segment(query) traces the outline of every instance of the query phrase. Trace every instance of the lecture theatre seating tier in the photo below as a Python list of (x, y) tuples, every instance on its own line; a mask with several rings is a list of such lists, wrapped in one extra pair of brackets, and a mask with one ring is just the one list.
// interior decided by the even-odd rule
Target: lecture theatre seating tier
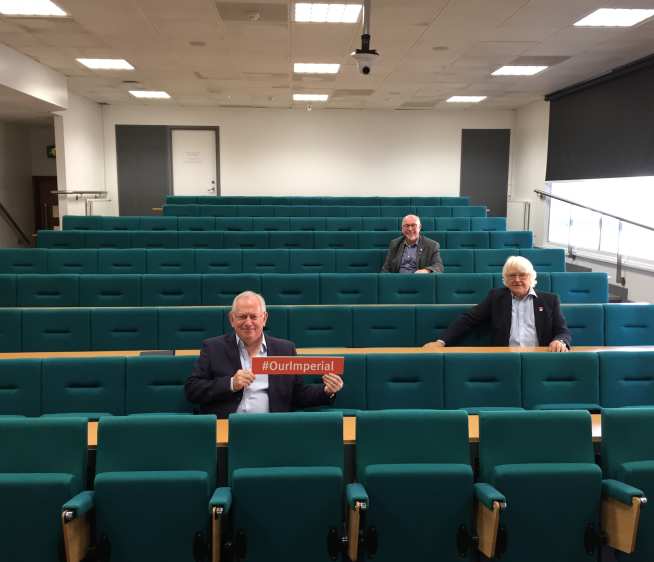
[(408, 214), (416, 214), (421, 217), (486, 217), (487, 211), (485, 206), (319, 206), (253, 205), (171, 205), (165, 204), (163, 208), (163, 215), (177, 217), (325, 217), (402, 217)]
[(409, 206), (413, 205), (444, 206), (460, 206), (469, 205), (469, 197), (465, 196), (452, 197), (448, 196), (438, 197), (427, 196), (419, 197), (385, 197), (373, 196), (365, 197), (303, 196), (180, 196), (168, 195), (165, 203), (176, 204), (229, 205), (310, 205), (315, 206), (319, 205), (360, 206)]
[[(337, 394), (333, 408), (351, 414), (358, 410), (406, 409), (467, 409), (471, 413), (496, 408), (521, 409), (588, 409), (596, 411), (603, 407), (654, 406), (654, 351), (625, 351), (582, 352), (558, 354), (544, 352), (377, 354), (351, 354), (345, 356), (344, 390)], [(82, 413), (91, 417), (107, 414), (117, 415), (158, 412), (192, 412), (192, 405), (185, 400), (183, 386), (192, 369), (196, 356), (135, 356), (127, 357), (12, 359), (0, 360), (0, 386), (13, 391), (0, 393), (0, 415), (38, 416), (44, 414)], [(308, 378), (314, 383), (320, 377)]]
[[(145, 306), (190, 306), (230, 304), (235, 296), (243, 290), (251, 290), (262, 294), (269, 304), (304, 305), (334, 304), (473, 304), (481, 302), (492, 288), (504, 286), (501, 273), (444, 273), (424, 275), (404, 275), (389, 273), (293, 273), (172, 274), (0, 274), (0, 306), (8, 307)], [(608, 303), (608, 278), (605, 272), (563, 272), (559, 273), (541, 273), (538, 278), (538, 288), (559, 294), (562, 303)]]
[[(204, 339), (231, 331), (228, 316), (229, 307), (214, 307), (86, 308), (68, 308), (0, 309), (0, 352), (32, 352), (184, 349), (198, 349)], [(463, 312), (470, 309), (471, 305), (385, 305), (283, 306), (268, 307), (267, 331), (276, 336), (294, 341), (298, 347), (416, 347), (437, 339), (453, 320)], [(573, 346), (633, 346), (654, 345), (654, 305), (646, 304), (571, 305), (561, 305), (572, 335)], [(490, 334), (482, 328), (456, 345), (469, 346), (490, 345)]]
[[(63, 217), (63, 230), (127, 230), (172, 231), (180, 230), (191, 231), (211, 231), (215, 230), (238, 231), (358, 231), (363, 230), (400, 232), (402, 218), (394, 217), (216, 217), (137, 216), (86, 216), (68, 215)], [(423, 230), (460, 231), (506, 231), (506, 217), (425, 217), (420, 219)]]
[[(37, 237), (37, 247), (42, 248), (254, 248), (342, 249), (372, 248), (387, 249), (390, 241), (398, 236), (397, 232), (383, 231), (141, 231), (66, 230), (62, 231), (40, 230)], [(531, 248), (533, 244), (533, 235), (531, 231), (423, 231), (424, 235), (437, 241), (443, 249), (508, 249)]]
[[(114, 249), (110, 248), (84, 249), (31, 248), (27, 249), (0, 249), (0, 274), (56, 274), (73, 273), (77, 274), (214, 273), (228, 274), (235, 273), (375, 273), (381, 270), (387, 249), (197, 249)], [(508, 256), (517, 254), (529, 258), (538, 273), (565, 271), (565, 255), (563, 249), (528, 248), (524, 249), (444, 249), (439, 252), (447, 273), (500, 273)]]

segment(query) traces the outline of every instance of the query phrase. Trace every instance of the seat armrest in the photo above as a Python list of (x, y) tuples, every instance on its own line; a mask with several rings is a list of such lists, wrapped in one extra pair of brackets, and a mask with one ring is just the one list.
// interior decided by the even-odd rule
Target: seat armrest
[(64, 504), (62, 508), (63, 512), (71, 512), (70, 519), (84, 515), (94, 507), (94, 491), (83, 491), (76, 495)]
[(475, 498), (486, 507), (492, 510), (494, 502), (499, 503), (500, 509), (504, 509), (506, 506), (506, 500), (505, 496), (492, 486), (490, 484), (482, 483), (474, 483), (474, 490)]
[(222, 514), (225, 515), (229, 512), (232, 502), (232, 495), (231, 488), (227, 487), (222, 487), (216, 489), (210, 500), (210, 508), (222, 508)]
[(628, 506), (631, 506), (633, 502), (633, 498), (640, 498), (640, 503), (643, 504), (647, 502), (647, 500), (643, 491), (630, 485), (620, 481), (612, 479), (606, 479), (602, 481), (602, 496), (605, 498), (609, 498), (614, 499)]
[(366, 509), (369, 504), (369, 498), (367, 493), (363, 485), (359, 483), (351, 483), (346, 486), (346, 497), (347, 505), (351, 508), (349, 509), (354, 509), (357, 503), (363, 504), (361, 509)]

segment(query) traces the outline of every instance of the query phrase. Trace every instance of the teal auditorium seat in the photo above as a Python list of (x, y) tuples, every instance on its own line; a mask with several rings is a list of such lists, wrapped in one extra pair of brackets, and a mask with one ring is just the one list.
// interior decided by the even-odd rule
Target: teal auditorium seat
[(215, 230), (232, 231), (238, 231), (249, 232), (253, 230), (252, 217), (215, 217)]
[(629, 352), (617, 351), (607, 351), (599, 354), (599, 366), (600, 398), (602, 406), (608, 408), (615, 408), (629, 406), (654, 406), (654, 352), (650, 351)]
[[(94, 249), (79, 249), (74, 251), (66, 250), (49, 250), (47, 253), (47, 273), (52, 274), (91, 274), (98, 273), (98, 250)], [(46, 273), (44, 271), (36, 273)]]
[(358, 247), (362, 249), (371, 249), (371, 248), (387, 250), (391, 240), (397, 237), (396, 233), (381, 231), (376, 232), (368, 231), (361, 231), (357, 233)]
[(139, 228), (140, 230), (161, 231), (176, 231), (179, 227), (177, 217), (157, 216), (142, 216), (140, 219)]
[(12, 307), (17, 305), (17, 276), (4, 274), (5, 275), (0, 275), (0, 306), (5, 307)]
[[(229, 488), (218, 489), (211, 502), (212, 508), (221, 507), (223, 511), (221, 518), (229, 517), (234, 534), (230, 538), (237, 556), (255, 562), (274, 560), (326, 562), (340, 556), (342, 535), (344, 495), (342, 415), (335, 412), (305, 413), (271, 413), (265, 416), (235, 414), (230, 417), (229, 472)], [(276, 506), (272, 510), (265, 506)]]
[(522, 367), (523, 403), (525, 408), (545, 410), (587, 410), (600, 411), (599, 380), (599, 361), (597, 353), (591, 353), (579, 352), (571, 354), (540, 352), (540, 353), (522, 353)]
[(209, 216), (210, 217), (233, 217), (238, 215), (239, 207), (234, 205), (203, 205), (198, 207), (198, 211), (196, 214), (203, 217)]
[(84, 247), (85, 233), (78, 231), (65, 231), (39, 230), (37, 234), (37, 248), (79, 248)]
[(289, 221), (289, 230), (310, 231), (314, 231), (318, 230), (321, 231), (325, 230), (325, 217), (290, 217), (286, 219)]
[(416, 214), (422, 218), (427, 217), (451, 217), (453, 206), (439, 206), (421, 205), (417, 205), (416, 208)]
[(272, 274), (261, 276), (261, 292), (268, 304), (282, 304), (291, 305), (315, 303), (319, 302), (320, 285), (318, 275), (304, 274)]
[(443, 363), (442, 354), (424, 354), (368, 354), (366, 362), (366, 371), (370, 374), (367, 378), (367, 407), (371, 410), (398, 409), (408, 408), (417, 409), (442, 409), (444, 404), (443, 387)]
[[(367, 409), (366, 398), (366, 357), (361, 354), (344, 355), (345, 363), (343, 377), (346, 382), (341, 391), (336, 394), (333, 404), (327, 407), (321, 407), (317, 410), (332, 410), (339, 411), (346, 416), (355, 416), (362, 410)], [(319, 384), (323, 381), (321, 376), (307, 376), (305, 379), (308, 384)]]
[(436, 300), (439, 304), (476, 304), (480, 302), (485, 298), (492, 286), (493, 280), (491, 274), (450, 274), (448, 275), (437, 275), (435, 288)]
[(602, 272), (578, 272), (556, 273), (550, 273), (551, 281), (551, 290), (558, 294), (562, 303), (608, 303), (608, 277), (606, 273)]
[(21, 338), (22, 326), (22, 311), (15, 309), (0, 309), (0, 352), (15, 352), (21, 350), (22, 346)]
[(605, 304), (604, 308), (605, 312), (605, 345), (652, 345), (654, 341), (654, 304)]
[(22, 311), (22, 352), (36, 351), (83, 351), (90, 350), (90, 313), (88, 309), (74, 309), (46, 310), (33, 309)]
[(400, 230), (399, 219), (392, 217), (361, 217), (361, 230), (378, 231), (386, 231), (399, 232)]
[[(436, 341), (455, 319), (456, 319), (464, 312), (470, 309), (470, 305), (437, 305), (433, 306), (423, 306), (417, 307), (415, 311), (416, 327), (416, 345), (421, 346), (430, 341)], [(477, 331), (470, 331), (458, 345), (469, 346), (478, 346), (484, 343), (480, 339), (483, 332)]]
[(516, 253), (514, 251), (506, 249), (489, 249), (487, 250), (478, 250), (474, 251), (474, 271), (477, 273), (502, 273), (503, 267), (507, 259)]
[(440, 205), (447, 206), (465, 206), (470, 204), (468, 196), (457, 196), (455, 197), (440, 197)]
[(519, 255), (528, 259), (532, 264), (537, 272), (565, 272), (565, 253), (563, 249), (545, 248), (520, 248)]
[(290, 225), (290, 217), (252, 217), (252, 229), (259, 231), (282, 231), (295, 230)]
[(202, 305), (231, 305), (234, 297), (243, 291), (250, 290), (256, 292), (261, 293), (261, 276), (254, 274), (211, 274), (203, 276), (202, 283)]
[(411, 308), (403, 308), (399, 310), (391, 306), (366, 307), (356, 310), (353, 316), (353, 347), (404, 347), (413, 346), (415, 341), (415, 311)]
[[(313, 245), (316, 249), (356, 249), (359, 232), (320, 231), (318, 231), (313, 233), (312, 237)], [(307, 244), (311, 243), (311, 239), (307, 238)]]
[(489, 248), (489, 234), (493, 234), (488, 232), (447, 232), (445, 247), (449, 249), (478, 249)]
[(490, 248), (496, 248), (501, 249), (506, 248), (513, 249), (532, 248), (533, 244), (533, 235), (532, 231), (493, 231), (489, 233)]
[(125, 408), (127, 414), (160, 413), (192, 413), (192, 405), (186, 400), (183, 388), (197, 358), (193, 356), (143, 356), (126, 358), (126, 379)]
[(263, 274), (272, 273), (289, 273), (289, 251), (285, 249), (271, 249), (269, 250), (242, 250), (243, 271), (249, 273)]
[(150, 275), (143, 275), (141, 281), (141, 300), (142, 306), (198, 306), (202, 304), (202, 276), (197, 274), (177, 275), (154, 274)]
[(224, 232), (222, 236), (222, 243), (225, 248), (239, 248), (243, 249), (248, 248), (261, 249), (270, 247), (269, 244), (269, 235), (277, 233), (257, 232)]
[(79, 277), (79, 300), (80, 306), (93, 307), (103, 306), (124, 307), (138, 307), (142, 305), (141, 295), (142, 275), (120, 275), (87, 275)]
[[(235, 249), (194, 249), (195, 257), (195, 264), (196, 272), (203, 274), (209, 273), (218, 274), (233, 274), (242, 272), (242, 251)], [(247, 250), (248, 252), (257, 250)]]
[(506, 217), (470, 217), (470, 230), (475, 231), (507, 231)]
[(348, 275), (327, 273), (320, 275), (320, 302), (325, 303), (346, 305), (359, 304), (374, 304), (378, 303), (378, 275), (374, 273), (352, 273)]
[(190, 217), (196, 217), (200, 214), (199, 212), (201, 207), (197, 206), (194, 204), (164, 204), (163, 207), (163, 216)]
[(223, 333), (223, 308), (206, 307), (193, 307), (182, 309), (174, 307), (168, 308), (159, 308), (158, 313), (158, 349), (197, 349), (203, 340)]
[(194, 248), (201, 249), (222, 248), (224, 241), (223, 232), (219, 231), (204, 232), (200, 231), (180, 231), (178, 233), (178, 246), (181, 248)]
[(465, 217), (441, 217), (434, 220), (434, 230), (449, 231), (470, 231), (470, 219)]
[(443, 361), (445, 409), (465, 409), (470, 413), (476, 413), (488, 410), (503, 410), (522, 409), (521, 364), (519, 354), (473, 353), (449, 353), (444, 355)]
[(298, 250), (288, 251), (288, 273), (330, 273), (336, 271), (336, 267), (335, 252), (329, 249), (322, 249), (318, 250), (312, 249), (296, 249)]
[(140, 217), (134, 216), (105, 216), (101, 218), (100, 230), (107, 230), (136, 231), (140, 229), (141, 222)]
[(452, 206), (452, 217), (486, 217), (486, 206), (473, 206), (465, 205), (463, 206)]
[(212, 217), (180, 217), (178, 219), (178, 229), (181, 231), (211, 231), (216, 230), (216, 220)]
[(249, 205), (232, 206), (236, 210), (224, 215), (227, 216), (259, 217), (271, 217), (275, 216), (275, 205), (266, 205), (262, 204), (257, 206)]
[(87, 431), (85, 419), (58, 419), (0, 418), (0, 494), (3, 508), (0, 513), (0, 559), (15, 562), (59, 562), (62, 542), (61, 506), (83, 490), (86, 476)]
[(436, 275), (400, 275), (392, 273), (379, 274), (378, 285), (378, 302), (381, 304), (410, 304), (431, 303), (435, 302), (435, 281)]
[(121, 309), (103, 308), (98, 308), (91, 311), (91, 350), (127, 350), (134, 349), (138, 350), (157, 349), (157, 310), (144, 308), (138, 309), (130, 309), (127, 315)]
[(10, 249), (9, 248), (0, 250), (0, 272), (9, 274), (26, 273), (33, 273), (35, 274), (47, 272), (47, 257), (49, 252), (44, 248), (30, 248)]
[[(606, 513), (610, 510), (625, 515), (624, 519), (631, 521), (635, 517), (636, 529), (625, 524), (623, 529), (616, 527), (605, 529), (608, 536), (608, 544), (619, 550), (617, 559), (638, 562), (650, 562), (654, 557), (654, 516), (648, 508), (641, 511), (641, 506), (654, 491), (654, 450), (651, 437), (654, 426), (654, 408), (607, 408), (602, 413), (602, 439), (601, 452), (603, 473), (606, 479), (603, 484), (603, 522), (609, 522), (612, 518)], [(623, 537), (629, 538), (626, 545)], [(616, 540), (619, 536), (623, 540)]]
[(595, 304), (587, 305), (562, 305), (562, 312), (572, 336), (572, 344), (576, 346), (581, 346), (604, 345), (604, 309), (603, 305)]
[(130, 246), (136, 248), (178, 248), (178, 231), (130, 231)]
[[(106, 552), (113, 562), (156, 559), (162, 562), (191, 562), (199, 556), (208, 557), (209, 521), (208, 505), (216, 484), (216, 425), (214, 416), (162, 415), (110, 417), (102, 418), (99, 425), (96, 470), (93, 497), (95, 512), (95, 539), (100, 552)], [(126, 505), (129, 513), (126, 517)]]
[(98, 357), (93, 359), (92, 367), (75, 359), (59, 358), (50, 358), (42, 364), (42, 414), (74, 414), (93, 419), (97, 419), (104, 415), (125, 415), (125, 357)]
[(79, 302), (78, 276), (62, 274), (56, 275), (38, 275), (26, 274), (17, 279), (17, 295), (16, 302), (18, 306), (29, 307), (64, 307), (77, 306)]
[[(329, 307), (321, 307), (319, 311), (311, 308), (304, 308), (293, 311), (289, 318), (289, 337), (298, 347), (352, 347), (353, 342), (352, 311), (348, 306), (331, 306)], [(349, 378), (346, 379), (349, 385)]]
[[(433, 231), (423, 231), (423, 235), (434, 240), (438, 242), (441, 248), (448, 248), (448, 244), (447, 240), (448, 232), (443, 230), (435, 230)], [(460, 233), (463, 234), (470, 234), (468, 233)]]
[(92, 249), (106, 249), (110, 248), (119, 249), (132, 247), (131, 238), (131, 231), (118, 231), (101, 230), (97, 231), (87, 231), (83, 233), (83, 245), (78, 247), (84, 247)]
[(152, 249), (146, 251), (146, 273), (151, 274), (187, 274), (194, 273), (195, 269), (195, 257), (194, 250), (190, 249)]
[[(5, 359), (0, 362), (0, 417), (10, 415), (33, 416), (39, 416), (41, 412), (41, 359)], [(2, 551), (0, 546), (0, 555)]]
[(480, 483), (476, 485), (477, 498), (486, 509), (491, 509), (493, 499), (501, 498), (508, 506), (499, 516), (499, 523), (504, 539), (497, 553), (505, 562), (549, 562), (555, 560), (561, 562), (583, 562), (591, 559), (585, 550), (599, 544), (599, 511), (602, 483), (601, 469), (595, 464), (592, 440), (590, 413), (580, 411), (562, 412), (485, 412), (480, 415), (479, 440)]
[(102, 229), (102, 223), (104, 217), (98, 216), (65, 215), (62, 220), (62, 230), (98, 230)]
[(359, 217), (327, 217), (325, 220), (325, 230), (330, 231), (357, 231), (362, 230), (362, 219)]
[(348, 249), (335, 252), (335, 272), (340, 273), (375, 273), (380, 271), (384, 261), (385, 252), (378, 249)]
[(416, 209), (408, 204), (406, 205), (396, 205), (380, 206), (380, 217), (403, 217), (409, 214), (414, 214)]
[(471, 541), (465, 542), (472, 536), (473, 472), (470, 464), (468, 440), (468, 421), (465, 413), (424, 410), (398, 410), (377, 412), (362, 412), (357, 418), (357, 444), (356, 453), (357, 481), (364, 487), (369, 499), (369, 508), (364, 512), (365, 528), (362, 536), (376, 539), (363, 545), (368, 554), (360, 559), (373, 558), (381, 562), (389, 562), (398, 560), (455, 562), (463, 559), (472, 561)]
[(474, 259), (475, 251), (471, 250), (461, 249), (456, 250), (452, 249), (441, 249), (440, 254), (444, 267), (444, 272), (449, 273), (470, 273), (474, 272)]

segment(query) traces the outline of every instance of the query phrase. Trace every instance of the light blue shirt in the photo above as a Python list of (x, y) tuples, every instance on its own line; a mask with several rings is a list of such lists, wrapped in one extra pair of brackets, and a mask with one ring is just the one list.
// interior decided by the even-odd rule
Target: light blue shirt
[(533, 347), (538, 346), (538, 340), (535, 323), (533, 300), (537, 295), (532, 287), (528, 293), (524, 298), (519, 299), (512, 295), (512, 310), (511, 325), (509, 341), (509, 346), (522, 347)]
[[(254, 382), (248, 388), (244, 389), (242, 399), (237, 409), (238, 413), (265, 413), (269, 412), (269, 401), (268, 390), (269, 386), (268, 375), (256, 375)], [(236, 336), (237, 345), (241, 363), (241, 368), (245, 370), (251, 370), (251, 359), (245, 345), (240, 338)], [(267, 346), (265, 336), (262, 335), (262, 341), (259, 349), (255, 356), (259, 356), (263, 357), (267, 356)]]
[(413, 244), (409, 245), (405, 240), (403, 243), (404, 247), (399, 270), (400, 273), (415, 273), (417, 269), (417, 242)]

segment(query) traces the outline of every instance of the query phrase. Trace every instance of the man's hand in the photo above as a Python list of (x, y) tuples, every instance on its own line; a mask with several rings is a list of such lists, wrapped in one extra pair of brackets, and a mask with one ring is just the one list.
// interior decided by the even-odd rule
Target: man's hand
[(235, 393), (243, 389), (248, 388), (251, 383), (255, 381), (255, 375), (251, 371), (247, 370), (240, 369), (232, 376), (232, 388)]
[(324, 385), (324, 389), (325, 393), (331, 396), (339, 391), (343, 388), (343, 382), (342, 378), (338, 375), (331, 373), (323, 375), (322, 380)]
[(415, 272), (416, 274), (431, 273), (431, 270), (430, 270), (426, 268), (421, 268), (423, 269), (417, 269)]
[(427, 349), (436, 347), (441, 348), (441, 347), (445, 347), (445, 343), (441, 340), (435, 340), (437, 341), (428, 342), (422, 346), (424, 347), (422, 348), (427, 348)]
[(567, 346), (563, 341), (559, 340), (553, 340), (549, 345), (549, 351), (552, 352), (565, 352), (569, 351)]

